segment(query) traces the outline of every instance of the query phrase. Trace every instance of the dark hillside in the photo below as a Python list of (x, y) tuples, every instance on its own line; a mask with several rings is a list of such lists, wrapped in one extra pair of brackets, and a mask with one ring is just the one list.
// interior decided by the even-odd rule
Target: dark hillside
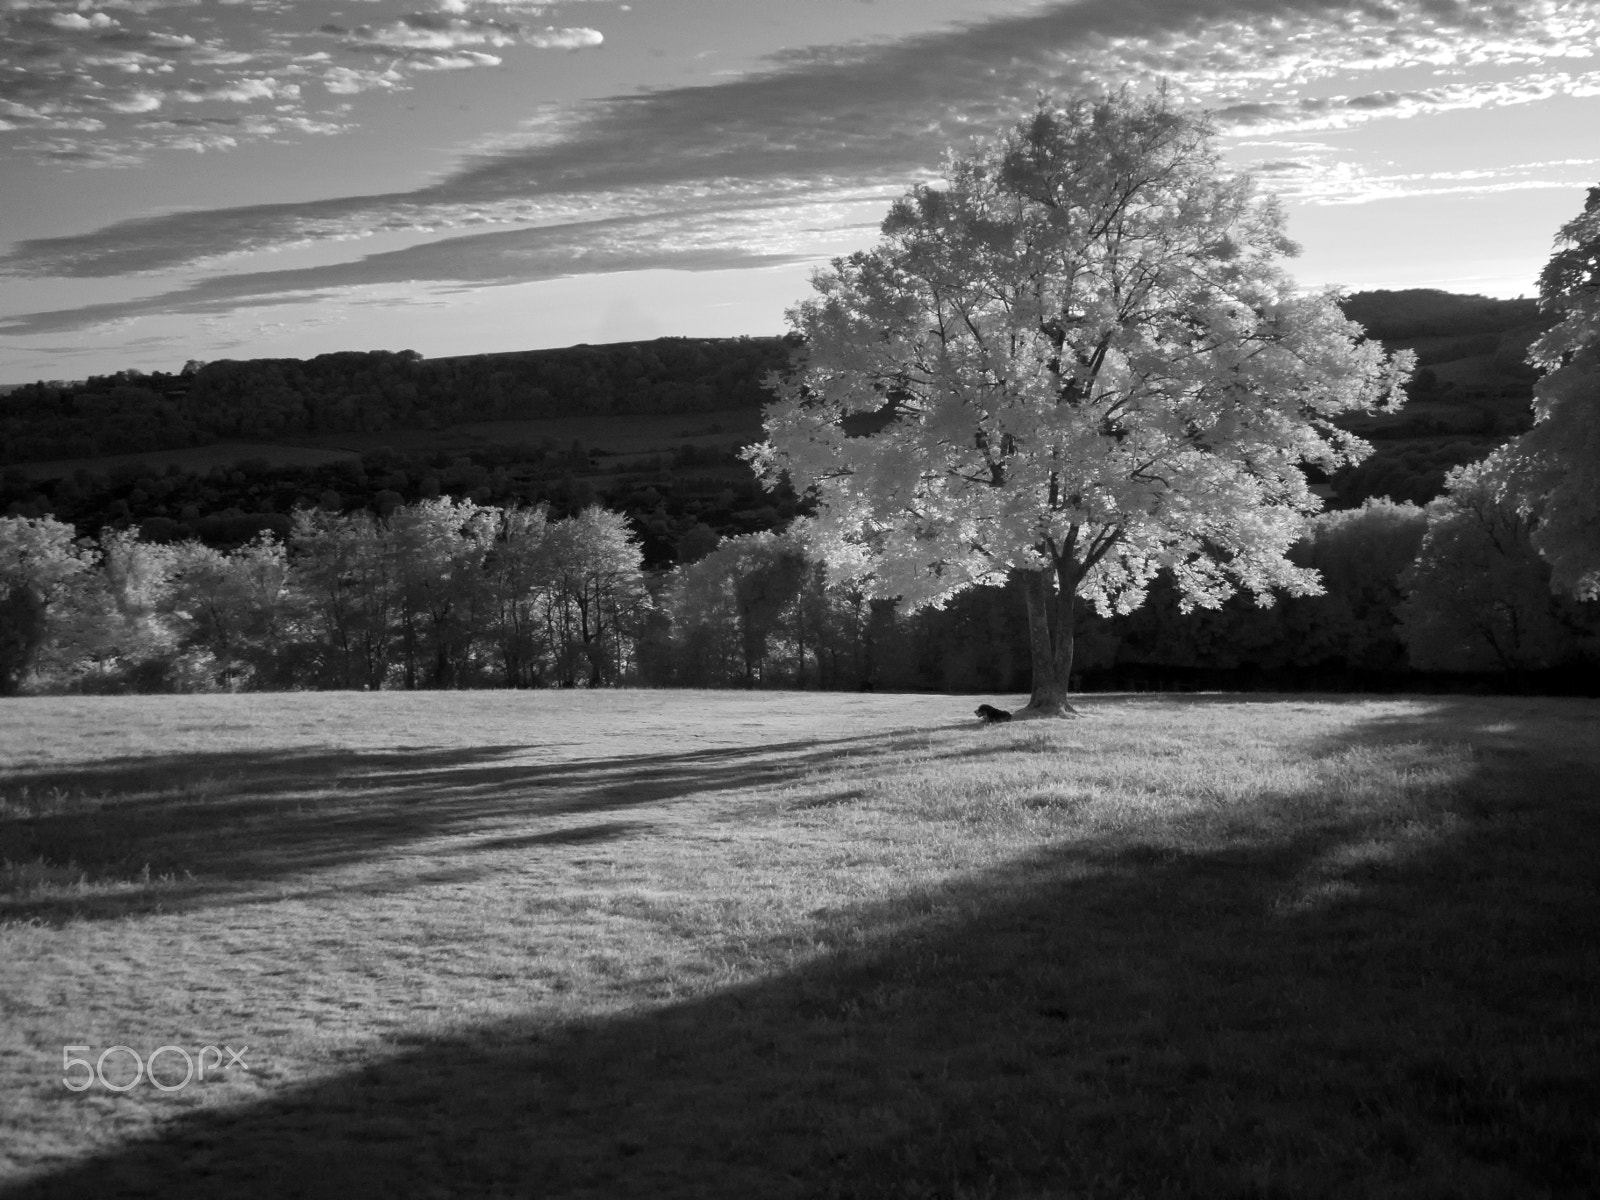
[(1464, 295), (1433, 289), (1359, 291), (1349, 296), (1343, 306), (1346, 316), (1362, 324), (1369, 334), (1391, 344), (1412, 344), (1423, 338), (1499, 334), (1519, 326), (1546, 324), (1534, 299), (1505, 300), (1475, 295)]
[(1332, 480), (1335, 505), (1352, 506), (1373, 495), (1424, 503), (1441, 493), (1448, 469), (1483, 458), (1506, 439), (1526, 429), (1531, 419), (1532, 387), (1539, 373), (1525, 362), (1529, 344), (1554, 322), (1530, 299), (1506, 300), (1427, 289), (1357, 292), (1346, 300), (1343, 311), (1389, 350), (1412, 349), (1419, 359), (1404, 408), (1395, 415), (1352, 419), (1347, 426), (1373, 443), (1376, 453), (1359, 467), (1342, 472)]
[(126, 371), (73, 383), (56, 381), (27, 384), (0, 397), (0, 465), (43, 460), (174, 449), (225, 439), (279, 439), (331, 433), (438, 429), (458, 422), (616, 414), (683, 413), (758, 407), (768, 398), (761, 380), (788, 365), (792, 342), (776, 337), (725, 339), (667, 338), (642, 342), (424, 360), (413, 351), (342, 352), (309, 359), (262, 359), (188, 364), (180, 374)]

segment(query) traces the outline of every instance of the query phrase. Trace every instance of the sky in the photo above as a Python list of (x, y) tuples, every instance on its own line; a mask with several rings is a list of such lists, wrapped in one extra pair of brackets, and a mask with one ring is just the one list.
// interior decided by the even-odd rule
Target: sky
[(1165, 82), (1179, 104), (1212, 112), (1224, 161), (1282, 198), (1302, 254), (1288, 266), (1302, 287), (1433, 288), (1498, 296), (1531, 295), (1558, 227), (1582, 210), (1586, 188), (1600, 179), (1600, 0), (324, 0), (0, 0), (0, 383), (79, 378), (128, 368), (175, 371), (191, 360), (307, 356), (342, 350), (411, 349), (429, 357), (660, 337), (774, 335), (828, 258), (872, 245), (891, 200), (936, 175), (946, 150), (965, 151), (1028, 112), (1042, 92), (1064, 98)]

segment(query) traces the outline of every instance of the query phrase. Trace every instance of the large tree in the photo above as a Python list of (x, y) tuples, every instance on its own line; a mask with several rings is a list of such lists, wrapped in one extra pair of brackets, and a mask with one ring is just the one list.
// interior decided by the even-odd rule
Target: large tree
[(506, 687), (530, 687), (539, 684), (550, 653), (543, 616), (550, 603), (556, 574), (550, 542), (554, 526), (549, 520), (547, 506), (512, 505), (504, 509), (489, 509), (493, 524), (490, 548), (484, 564), (484, 591), (487, 604), (482, 619), (501, 665)]
[(1546, 372), (1534, 388), (1534, 427), (1494, 458), (1501, 490), (1527, 516), (1533, 517), (1532, 543), (1550, 564), (1552, 587), (1583, 600), (1600, 599), (1600, 187), (1590, 188), (1584, 211), (1559, 231), (1557, 249), (1540, 277), (1541, 306), (1563, 318), (1531, 347), (1528, 359)]
[(1395, 402), (1407, 362), (1391, 362), (1338, 311), (1335, 293), (1299, 296), (1278, 261), (1293, 253), (1278, 204), (1220, 170), (1207, 120), (1174, 110), (1164, 94), (1143, 100), (1124, 92), (1098, 101), (1046, 102), (996, 141), (946, 161), (943, 184), (915, 187), (889, 211), (878, 248), (836, 260), (812, 280), (818, 294), (787, 314), (806, 345), (797, 370), (779, 383), (753, 463), (769, 482), (785, 474), (820, 497), (817, 548), (836, 570), (910, 606), (939, 605), (964, 588), (1025, 573), (1033, 656), (1033, 711), (1067, 712), (1075, 606), (1081, 598), (1104, 612), (1136, 608), (1159, 569), (1171, 571), (1187, 606), (1215, 606), (1240, 587), (1269, 604), (1273, 588), (1313, 594), (1318, 579), (1284, 555), (1318, 505), (1300, 465), (1330, 470), (1361, 457), (1368, 447), (1332, 423), (1341, 414)]
[(489, 510), (469, 500), (455, 500), (447, 496), (402, 506), (389, 515), (385, 541), (394, 565), (404, 688), (459, 686), (468, 663), (476, 616), (482, 602), (483, 564), (494, 532)]

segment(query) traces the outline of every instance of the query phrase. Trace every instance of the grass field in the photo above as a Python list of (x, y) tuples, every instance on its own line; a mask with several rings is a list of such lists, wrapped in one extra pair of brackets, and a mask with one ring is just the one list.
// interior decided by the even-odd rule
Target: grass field
[[(977, 727), (972, 698), (692, 692), (292, 694), (0, 701), (0, 1195), (177, 1197), (1588, 1197), (1600, 1176), (1600, 703), (1504, 698), (1426, 699), (1086, 696), (1081, 720)], [(220, 1047), (187, 1085), (175, 1051), (160, 1055), (155, 1087), (119, 1050)]]
[(669, 459), (682, 444), (729, 446), (762, 440), (761, 409), (740, 409), (668, 414), (614, 414), (463, 423), (443, 429), (410, 429), (304, 435), (285, 442), (219, 442), (205, 446), (16, 464), (14, 469), (36, 480), (70, 477), (79, 469), (105, 473), (122, 466), (142, 465), (158, 472), (172, 465), (193, 473), (204, 473), (217, 466), (232, 467), (242, 460), (262, 459), (274, 466), (306, 467), (351, 460), (383, 448), (416, 454), (446, 451), (464, 454), (491, 446), (524, 443), (535, 445), (550, 440), (563, 449), (576, 439), (584, 446), (631, 458), (658, 454)]
[(276, 443), (220, 442), (204, 446), (15, 464), (12, 469), (37, 480), (72, 477), (79, 469), (105, 474), (119, 467), (132, 466), (146, 467), (158, 473), (174, 465), (187, 472), (198, 474), (207, 472), (216, 467), (231, 467), (243, 460), (264, 460), (274, 466), (314, 467), (358, 458), (353, 451)]

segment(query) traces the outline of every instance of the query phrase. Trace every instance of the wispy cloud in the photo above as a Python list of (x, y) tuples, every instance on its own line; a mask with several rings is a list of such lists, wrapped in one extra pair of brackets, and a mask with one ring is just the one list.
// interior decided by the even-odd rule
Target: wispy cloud
[(723, 211), (704, 210), (691, 218), (633, 216), (576, 222), (556, 227), (508, 230), (459, 236), (325, 266), (216, 275), (161, 295), (0, 319), (0, 336), (34, 336), (55, 334), (157, 314), (209, 314), (343, 295), (354, 289), (406, 283), (419, 300), (438, 291), (532, 282), (572, 275), (648, 269), (709, 270), (778, 265), (812, 258), (811, 241), (817, 230), (835, 230), (847, 213), (835, 197)]
[(522, 44), (542, 49), (580, 49), (601, 45), (605, 39), (599, 31), (585, 27), (555, 27), (529, 28), (516, 21), (493, 18), (456, 16), (457, 8), (439, 12), (409, 13), (400, 19), (380, 25), (363, 24), (350, 29), (334, 24), (325, 24), (317, 32), (338, 39), (345, 48), (392, 58), (396, 53), (424, 66), (438, 57), (470, 47), (486, 46), (500, 48)]
[(1600, 169), (1600, 158), (1574, 158), (1506, 164), (1489, 169), (1416, 172), (1382, 171), (1339, 160), (1324, 152), (1286, 159), (1269, 159), (1251, 164), (1250, 170), (1282, 197), (1313, 204), (1332, 205), (1366, 204), (1376, 201), (1451, 195), (1490, 195), (1509, 191), (1553, 190), (1577, 191), (1592, 183)]
[(351, 68), (343, 66), (329, 66), (321, 73), (321, 82), (328, 92), (337, 95), (349, 95), (372, 90), (393, 90), (404, 86), (404, 76), (392, 65), (380, 70)]
[(1227, 105), (1216, 112), (1222, 127), (1252, 133), (1269, 133), (1347, 128), (1374, 120), (1412, 117), (1461, 109), (1495, 107), (1531, 103), (1559, 96), (1600, 96), (1600, 70), (1574, 74), (1565, 72), (1529, 74), (1515, 79), (1470, 83), (1453, 83), (1404, 91), (1387, 90), (1342, 96), (1257, 101)]

